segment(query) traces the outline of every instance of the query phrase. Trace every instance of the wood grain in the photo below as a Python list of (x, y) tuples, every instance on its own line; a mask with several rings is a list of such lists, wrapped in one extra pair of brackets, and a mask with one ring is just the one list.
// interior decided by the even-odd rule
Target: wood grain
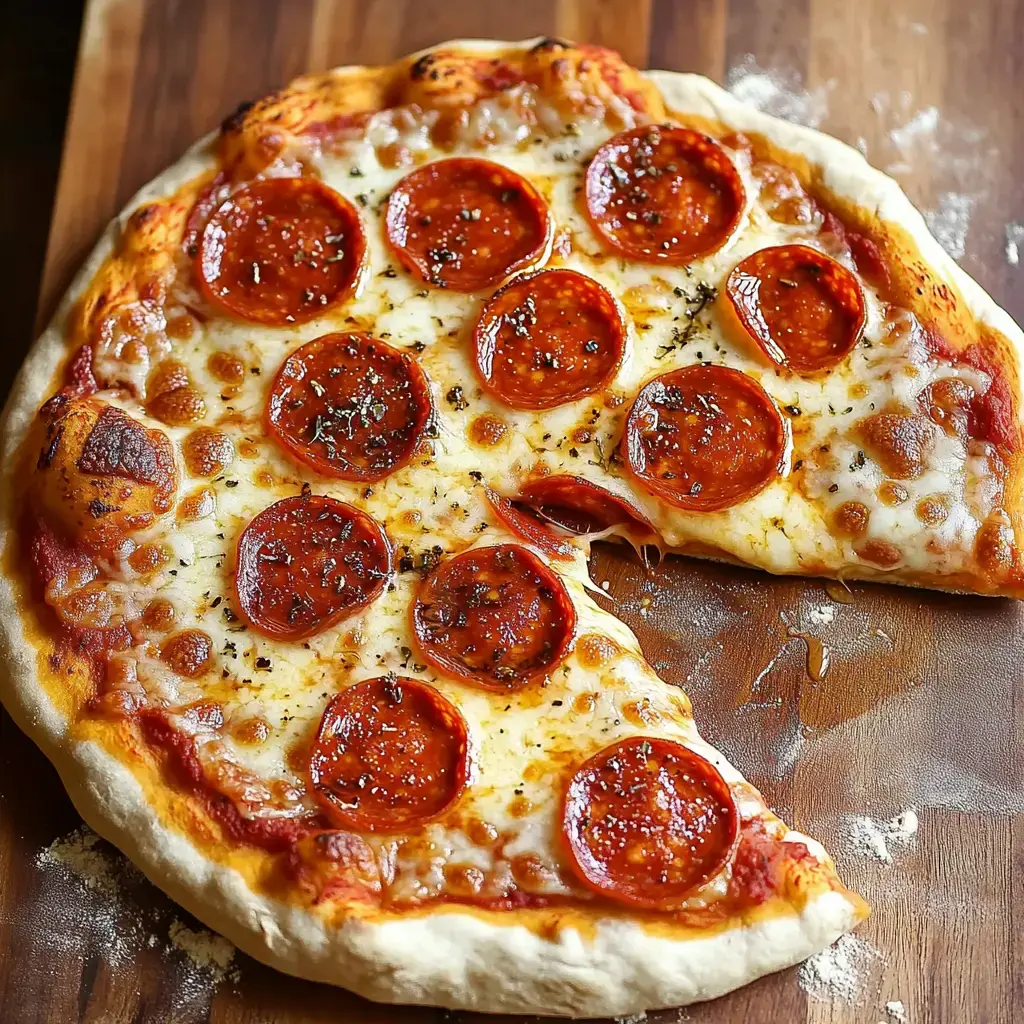
[[(840, 604), (819, 584), (671, 559), (651, 572), (622, 550), (603, 546), (592, 563), (594, 577), (608, 583), (608, 603), (638, 633), (647, 655), (667, 679), (688, 688), (701, 727), (783, 814), (833, 847), (845, 877), (874, 903), (875, 913), (858, 934), (873, 950), (859, 1004), (808, 998), (791, 970), (710, 1005), (650, 1015), (652, 1021), (872, 1024), (887, 1019), (886, 1002), (901, 999), (913, 1024), (1006, 1023), (1024, 1018), (1024, 616), (1022, 606), (862, 585)], [(1019, 320), (1024, 316), (1024, 269), (1005, 260), (1005, 224), (1024, 220), (1023, 141), (1016, 116), (1017, 70), (1024, 37), (1024, 0), (629, 0), (518, 0), (500, 5), (459, 0), (93, 0), (85, 15), (38, 309), (42, 323), (104, 224), (136, 190), (236, 106), (304, 72), (343, 63), (379, 63), (450, 37), (517, 38), (552, 32), (614, 46), (636, 64), (702, 72), (771, 98), (798, 101), (829, 130), (892, 169), (922, 208), (942, 210), (943, 195), (965, 196), (971, 217), (962, 262)], [(0, 1019), (6, 1022), (215, 1022), (219, 1024), (481, 1020), (479, 1016), (373, 1006), (338, 990), (289, 979), (238, 955), (239, 976), (218, 984), (167, 941), (173, 920), (185, 917), (152, 887), (123, 867), (91, 890), (66, 871), (36, 864), (41, 850), (76, 827), (77, 819), (51, 767), (4, 715), (0, 720)], [(910, 805), (921, 815), (918, 839), (889, 865), (858, 856), (846, 837), (850, 812), (884, 820)], [(809, 676), (802, 632), (822, 638), (832, 651), (832, 669), (818, 682)], [(909, 138), (899, 132), (918, 115), (934, 130)], [(11, 372), (27, 342), (7, 351)]]

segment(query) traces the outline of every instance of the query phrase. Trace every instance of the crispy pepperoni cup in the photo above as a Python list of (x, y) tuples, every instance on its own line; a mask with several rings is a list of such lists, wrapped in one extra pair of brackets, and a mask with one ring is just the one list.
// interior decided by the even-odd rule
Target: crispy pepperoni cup
[(726, 285), (726, 295), (742, 330), (772, 362), (800, 374), (810, 374), (832, 369), (853, 349), (862, 335), (865, 322), (865, 305), (862, 291), (855, 275), (824, 253), (804, 245), (784, 245), (760, 250), (743, 259), (729, 275)]
[(348, 201), (315, 178), (272, 178), (253, 182), (235, 191), (211, 216), (201, 236), (195, 266), (200, 288), (207, 299), (226, 313), (244, 321), (281, 326), (313, 320), (343, 300), (356, 288), (366, 262), (365, 239), (357, 212)]
[(533, 478), (521, 488), (519, 500), (536, 509), (545, 518), (577, 534), (597, 533), (615, 526), (628, 526), (644, 534), (654, 534), (654, 528), (644, 515), (629, 501), (590, 481), (578, 476), (566, 474)]
[(410, 173), (398, 183), (389, 198), (386, 215), (387, 240), (398, 258), (409, 270), (431, 285), (469, 293), (496, 285), (515, 272), (541, 263), (550, 250), (552, 223), (546, 204), (531, 183), (513, 171), (484, 159), (452, 158), (432, 162)]
[(359, 832), (395, 832), (414, 828), (438, 817), (454, 804), (465, 787), (469, 772), (468, 732), (465, 721), (455, 706), (434, 688), (414, 679), (390, 675), (351, 685), (331, 699), (323, 715), (309, 764), (309, 774), (314, 792), (336, 825)]
[(629, 468), (648, 490), (670, 503), (686, 510), (706, 512), (728, 508), (757, 494), (783, 471), (789, 448), (789, 432), (775, 403), (754, 379), (737, 370), (718, 365), (695, 365), (676, 370), (651, 380), (638, 395), (627, 418), (624, 438)]
[(330, 497), (305, 494), (277, 501), (252, 519), (238, 541), (235, 585), (239, 608), (251, 626), (271, 638), (295, 642), (323, 631), (372, 602), (381, 592), (391, 571), (391, 548), (383, 529), (370, 515)]
[(618, 902), (656, 910), (671, 910), (679, 907), (694, 890), (715, 876), (731, 857), (738, 841), (739, 815), (731, 791), (715, 767), (682, 744), (657, 737), (633, 737), (606, 748), (587, 760), (569, 781), (563, 804), (563, 833), (575, 874), (590, 888)]
[(475, 327), (473, 340), (476, 372), (487, 391), (510, 406), (521, 409), (545, 409), (574, 401), (604, 389), (614, 376), (625, 352), (626, 326), (615, 298), (598, 282), (572, 270), (554, 269), (517, 277), (497, 292), (486, 304)]
[(271, 388), (266, 413), (269, 433), (294, 457), (325, 475), (348, 480), (371, 482), (381, 480), (411, 459), (432, 413), (429, 385), (420, 365), (409, 355), (365, 334), (327, 334), (300, 347), (285, 360)]
[(728, 241), (740, 221), (746, 200), (741, 177), (725, 152), (712, 138), (687, 128), (651, 125), (619, 133), (596, 152), (587, 171), (585, 189), (586, 211), (592, 227), (615, 253), (629, 259), (683, 265), (716, 252)]
[(514, 690), (554, 670), (569, 652), (574, 636), (577, 614), (562, 580), (532, 552), (514, 543), (469, 550), (442, 563), (423, 583), (412, 607), (412, 625), (425, 657), (435, 668), (487, 689), (504, 692)]

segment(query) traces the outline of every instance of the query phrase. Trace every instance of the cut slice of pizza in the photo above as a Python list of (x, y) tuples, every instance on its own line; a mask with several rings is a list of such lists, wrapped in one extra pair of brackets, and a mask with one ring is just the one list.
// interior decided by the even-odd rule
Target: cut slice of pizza
[(696, 732), (686, 697), (653, 674), (628, 630), (589, 600), (583, 555), (591, 536), (612, 535), (779, 572), (874, 578), (983, 593), (1022, 596), (1021, 332), (940, 250), (898, 188), (837, 142), (748, 110), (699, 77), (638, 73), (609, 50), (547, 41), (447, 45), (381, 69), (351, 68), (309, 78), (240, 111), (138, 195), (107, 232), (27, 362), (5, 413), (0, 599), (5, 702), (55, 763), (82, 814), (182, 904), (251, 953), (285, 970), (391, 1001), (569, 1014), (622, 1013), (710, 997), (821, 948), (864, 914), (817, 843), (789, 831)]

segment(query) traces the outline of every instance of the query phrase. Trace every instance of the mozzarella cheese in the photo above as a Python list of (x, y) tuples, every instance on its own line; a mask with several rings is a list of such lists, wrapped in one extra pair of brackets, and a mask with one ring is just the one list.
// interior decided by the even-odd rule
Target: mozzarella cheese
[[(370, 269), (356, 297), (316, 321), (288, 328), (267, 328), (216, 317), (194, 323), (190, 337), (167, 345), (160, 318), (147, 320), (152, 353), (173, 352), (205, 399), (206, 419), (232, 441), (235, 459), (211, 481), (182, 474), (182, 499), (207, 488), (196, 517), (162, 520), (144, 538), (169, 548), (173, 560), (140, 585), (126, 565), (103, 567), (125, 613), (158, 595), (174, 604), (177, 628), (200, 628), (212, 638), (216, 668), (198, 681), (179, 678), (158, 659), (153, 638), (114, 656), (116, 685), (172, 711), (180, 728), (195, 733), (204, 769), (247, 816), (296, 816), (314, 807), (304, 776), (309, 745), (329, 697), (347, 685), (391, 671), (428, 680), (461, 710), (469, 726), (473, 773), (456, 812), (414, 835), (368, 837), (391, 900), (414, 903), (448, 893), (497, 898), (515, 886), (542, 895), (582, 891), (565, 869), (559, 845), (561, 781), (573, 765), (613, 742), (641, 732), (680, 740), (717, 765), (731, 785), (743, 780), (697, 735), (685, 696), (658, 680), (628, 629), (589, 600), (585, 561), (558, 565), (579, 613), (575, 652), (542, 684), (502, 697), (423, 666), (408, 619), (420, 573), (401, 570), (371, 607), (302, 643), (275, 643), (246, 628), (234, 606), (232, 581), (236, 540), (254, 514), (309, 482), (313, 490), (354, 504), (373, 515), (415, 567), (425, 552), (448, 553), (510, 539), (486, 506), (481, 479), (509, 494), (537, 467), (584, 477), (631, 498), (673, 548), (700, 543), (775, 572), (862, 567), (851, 541), (835, 536), (828, 519), (845, 502), (858, 501), (871, 510), (867, 537), (897, 544), (902, 566), (939, 575), (968, 565), (977, 531), (998, 503), (985, 446), (936, 432), (925, 466), (899, 505), (884, 505), (877, 495), (888, 477), (856, 441), (855, 423), (895, 402), (915, 409), (918, 393), (938, 377), (960, 377), (982, 393), (990, 382), (978, 371), (943, 366), (925, 354), (919, 327), (907, 313), (897, 324), (868, 286), (865, 340), (834, 372), (814, 380), (782, 375), (724, 331), (714, 304), (705, 300), (741, 258), (765, 246), (795, 242), (824, 247), (817, 220), (797, 226), (776, 222), (766, 212), (744, 151), (731, 152), (748, 192), (740, 229), (720, 251), (685, 268), (627, 262), (607, 252), (588, 225), (578, 194), (587, 159), (614, 131), (602, 122), (565, 123), (525, 85), (473, 108), (454, 152), (474, 153), (486, 141), (486, 156), (527, 176), (548, 202), (557, 230), (550, 262), (593, 276), (624, 304), (629, 325), (626, 356), (607, 393), (539, 412), (512, 411), (482, 390), (472, 369), (469, 334), (486, 296), (467, 296), (430, 288), (403, 271), (385, 245), (381, 213), (391, 190), (410, 168), (384, 166), (377, 153), (400, 146), (417, 162), (440, 156), (429, 139), (432, 116), (390, 112), (374, 116), (363, 140), (291, 155), (275, 171), (288, 173), (299, 156), (359, 209), (367, 241)], [(263, 418), (269, 386), (282, 361), (301, 344), (329, 331), (366, 330), (395, 347), (415, 351), (431, 382), (438, 427), (428, 454), (371, 486), (308, 475), (266, 435)], [(698, 514), (669, 507), (647, 493), (612, 460), (632, 397), (649, 378), (700, 361), (731, 366), (753, 375), (792, 417), (794, 440), (784, 473), (755, 497), (721, 513)], [(99, 395), (169, 435), (178, 451), (190, 428), (160, 425), (139, 409), (149, 365), (125, 359), (123, 347), (108, 346), (96, 368), (102, 380), (130, 387)], [(234, 357), (245, 367), (244, 379), (220, 389), (208, 366), (214, 352)], [(724, 892), (729, 868), (694, 893), (689, 905), (701, 907)], [(225, 706), (222, 729), (183, 709), (211, 699)], [(930, 526), (915, 511), (921, 499), (939, 495), (948, 515)], [(183, 310), (198, 303), (195, 286), (181, 276), (171, 299)], [(741, 812), (750, 817), (765, 811), (760, 799), (744, 786)], [(853, 269), (850, 254), (833, 248), (832, 254)]]

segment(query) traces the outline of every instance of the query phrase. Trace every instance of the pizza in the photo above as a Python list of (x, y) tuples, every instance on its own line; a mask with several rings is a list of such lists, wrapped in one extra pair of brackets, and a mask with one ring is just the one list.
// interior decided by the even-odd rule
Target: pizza
[(621, 1014), (709, 999), (819, 951), (867, 915), (818, 842), (788, 827), (696, 728), (687, 696), (658, 678), (629, 629), (593, 600), (586, 558), (595, 537), (811, 577), (870, 579), (989, 595), (1024, 597), (1024, 453), (1020, 330), (942, 251), (898, 187), (837, 141), (750, 110), (700, 76), (636, 71), (610, 50), (547, 39), (516, 43), (449, 43), (382, 68), (339, 68), (242, 107), (138, 195), (104, 235), (20, 373), (5, 415), (1, 607), (5, 704), (55, 764), (81, 815), (197, 917), (273, 967), (385, 1001), (575, 1016)]

